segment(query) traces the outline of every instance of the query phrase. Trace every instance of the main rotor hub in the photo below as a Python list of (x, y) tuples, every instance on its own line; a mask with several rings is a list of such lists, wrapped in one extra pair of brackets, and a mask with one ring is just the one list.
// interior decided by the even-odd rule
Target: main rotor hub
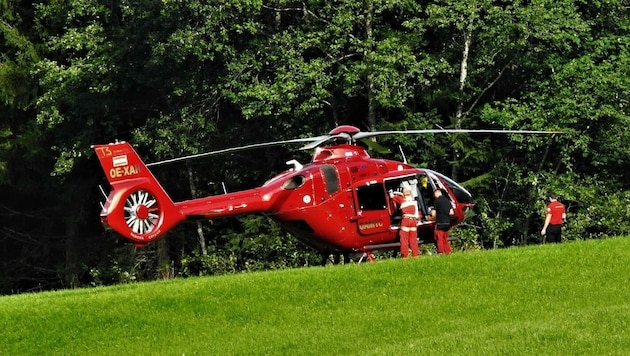
[(330, 131), (329, 135), (336, 135), (344, 133), (351, 134), (349, 135), (355, 134), (360, 132), (360, 129), (354, 126), (350, 125), (341, 125)]

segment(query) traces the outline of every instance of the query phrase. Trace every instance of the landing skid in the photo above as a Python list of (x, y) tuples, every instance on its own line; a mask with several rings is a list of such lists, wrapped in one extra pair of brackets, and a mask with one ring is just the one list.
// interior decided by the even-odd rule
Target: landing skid
[(365, 261), (373, 262), (374, 258), (371, 251), (354, 251), (356, 252), (335, 253), (329, 254), (323, 253), (321, 265), (324, 266), (329, 262), (335, 265), (340, 264), (345, 264), (353, 262), (357, 263), (361, 263)]
[(369, 251), (365, 251), (367, 252), (364, 252), (360, 258), (359, 257), (358, 263), (362, 263), (364, 260), (364, 259), (368, 261), (369, 262), (373, 262), (374, 260), (374, 258), (371, 252)]
[[(322, 261), (321, 265), (324, 266), (329, 260), (332, 264), (349, 263), (350, 261), (354, 261), (357, 263), (370, 262), (374, 262), (375, 259), (372, 253), (373, 251), (384, 250), (397, 250), (401, 247), (399, 242), (391, 242), (393, 243), (381, 244), (367, 245), (363, 247), (362, 251), (341, 253), (326, 254), (322, 254)], [(435, 240), (418, 240), (419, 245), (430, 243), (435, 243)], [(455, 237), (449, 237), (449, 243), (458, 239)]]

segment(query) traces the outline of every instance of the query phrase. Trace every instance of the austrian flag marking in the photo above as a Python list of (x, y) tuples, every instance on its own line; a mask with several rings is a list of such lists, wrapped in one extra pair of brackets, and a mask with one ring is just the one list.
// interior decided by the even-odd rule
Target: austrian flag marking
[(128, 162), (127, 155), (123, 155), (121, 156), (116, 156), (112, 158), (112, 161), (113, 167), (119, 167), (128, 165)]

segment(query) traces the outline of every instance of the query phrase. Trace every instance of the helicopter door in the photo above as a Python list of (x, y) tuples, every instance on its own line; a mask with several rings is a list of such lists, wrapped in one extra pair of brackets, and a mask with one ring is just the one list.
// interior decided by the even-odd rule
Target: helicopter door
[[(417, 174), (407, 176), (391, 178), (385, 180), (385, 186), (388, 192), (397, 192), (401, 193), (404, 186), (409, 186), (412, 190), (412, 197), (417, 201), (420, 212), (423, 217), (429, 216), (430, 212), (429, 208), (433, 203), (433, 186), (426, 174)], [(391, 216), (392, 225), (397, 226), (400, 224), (401, 216), (400, 210), (396, 207), (393, 207), (390, 212)]]
[(357, 216), (358, 230), (361, 235), (369, 235), (389, 230), (389, 215), (388, 202), (383, 184), (374, 183), (357, 187), (355, 190), (358, 212), (357, 210)]

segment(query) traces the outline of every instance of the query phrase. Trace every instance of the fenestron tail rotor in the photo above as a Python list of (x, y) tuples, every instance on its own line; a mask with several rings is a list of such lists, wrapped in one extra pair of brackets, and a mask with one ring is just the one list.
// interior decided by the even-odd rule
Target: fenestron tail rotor
[(130, 193), (125, 202), (124, 208), (124, 218), (127, 225), (134, 233), (142, 235), (150, 233), (156, 228), (161, 214), (163, 213), (160, 209), (158, 201), (151, 193), (145, 190), (138, 190)]

